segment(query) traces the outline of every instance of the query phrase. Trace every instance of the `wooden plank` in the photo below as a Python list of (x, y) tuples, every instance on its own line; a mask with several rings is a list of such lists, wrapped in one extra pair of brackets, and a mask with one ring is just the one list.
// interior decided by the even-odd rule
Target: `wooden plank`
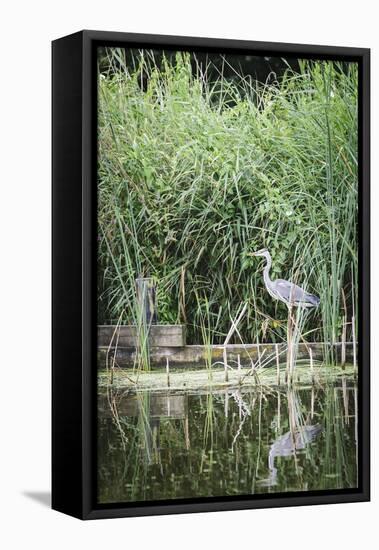
[[(98, 326), (98, 347), (108, 347), (111, 341), (113, 346), (118, 338), (118, 347), (123, 348), (135, 348), (137, 345), (138, 328), (133, 325), (123, 325), (119, 327), (111, 325)], [(149, 329), (149, 344), (153, 347), (184, 347), (186, 344), (186, 329), (185, 325), (151, 325)], [(112, 337), (115, 332), (115, 336), (112, 341)]]
[[(196, 365), (200, 368), (205, 367), (207, 351), (206, 347), (201, 345), (187, 345), (182, 347), (168, 346), (152, 346), (150, 349), (150, 361), (153, 366), (161, 367), (165, 367), (167, 359), (169, 357), (170, 366), (187, 368), (185, 367)], [(233, 344), (227, 346), (227, 357), (232, 366), (236, 366), (239, 354), (243, 366), (248, 365), (252, 359), (255, 364), (258, 359), (258, 346), (254, 344), (243, 345)], [(285, 356), (286, 344), (264, 344), (260, 344), (259, 347), (261, 357), (264, 353), (262, 361), (263, 365), (270, 356), (272, 360), (267, 362), (268, 366), (276, 366), (276, 352), (280, 353), (280, 362), (285, 362)], [(297, 356), (298, 360), (309, 360), (309, 349), (312, 349), (312, 357), (314, 361), (323, 361), (323, 347), (322, 343), (308, 343), (306, 346), (300, 342)], [(136, 359), (136, 354), (135, 347), (123, 347), (119, 345), (117, 352), (117, 362), (119, 366), (127, 368), (133, 366)], [(212, 362), (217, 362), (221, 364), (223, 360), (223, 346), (211, 345)], [(99, 368), (103, 367), (105, 363), (106, 347), (99, 346), (98, 363)], [(352, 361), (353, 354), (352, 351), (353, 347), (352, 343), (346, 343), (346, 361)], [(333, 346), (336, 353), (337, 365), (340, 360), (340, 352), (341, 348), (340, 344), (334, 344)]]

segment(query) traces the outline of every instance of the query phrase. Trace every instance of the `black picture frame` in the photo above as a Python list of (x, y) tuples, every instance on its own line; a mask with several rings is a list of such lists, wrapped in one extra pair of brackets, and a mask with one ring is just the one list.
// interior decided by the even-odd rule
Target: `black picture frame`
[[(289, 44), (218, 39), (137, 34), (85, 30), (52, 42), (52, 142), (53, 223), (52, 360), (52, 508), (82, 519), (89, 519), (273, 507), (365, 501), (370, 499), (370, 219), (370, 50), (361, 48)], [(96, 49), (98, 45), (141, 47), (152, 47), (224, 52), (250, 52), (262, 55), (294, 55), (305, 58), (353, 60), (359, 64), (359, 299), (360, 307), (359, 330), (359, 484), (357, 489), (315, 492), (150, 502), (97, 506), (95, 501), (96, 461), (96, 183), (97, 150), (96, 85)]]

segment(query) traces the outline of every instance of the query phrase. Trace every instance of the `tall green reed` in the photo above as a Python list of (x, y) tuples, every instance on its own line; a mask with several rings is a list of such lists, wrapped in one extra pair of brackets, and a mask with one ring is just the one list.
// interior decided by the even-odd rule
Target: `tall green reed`
[[(245, 320), (239, 329), (245, 342), (284, 341), (286, 332), (286, 307), (272, 300), (263, 287), (262, 272), (247, 254), (266, 245), (273, 257), (273, 277), (288, 278), (291, 273), (297, 273), (298, 283), (306, 282), (308, 290), (321, 296), (321, 306), (315, 314), (307, 317), (304, 329), (316, 341), (336, 342), (341, 336), (343, 311), (340, 298), (344, 289), (350, 316), (358, 285), (351, 286), (351, 270), (357, 271), (357, 66), (324, 61), (300, 63), (300, 73), (288, 71), (279, 83), (262, 84), (235, 74), (231, 81), (221, 75), (212, 81), (207, 71), (186, 54), (178, 53), (174, 61), (155, 62), (152, 52), (137, 52), (132, 63), (126, 63), (124, 50), (110, 48), (106, 50), (109, 69), (99, 77), (99, 282), (99, 321), (107, 324), (122, 316), (122, 322), (131, 322), (134, 299), (134, 278), (139, 275), (151, 275), (158, 279), (158, 304), (161, 323), (187, 323), (189, 342), (200, 343), (203, 337), (199, 319), (218, 318), (213, 341), (221, 344), (229, 328), (231, 314), (243, 302), (249, 302)], [(208, 300), (197, 300), (200, 295)]]

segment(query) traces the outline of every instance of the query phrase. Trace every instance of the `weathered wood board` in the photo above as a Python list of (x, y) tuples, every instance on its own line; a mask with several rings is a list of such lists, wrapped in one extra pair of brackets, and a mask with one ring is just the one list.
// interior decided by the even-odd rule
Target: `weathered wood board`
[[(206, 367), (207, 347), (200, 345), (187, 345), (182, 347), (176, 346), (167, 347), (159, 346), (150, 348), (150, 363), (152, 367), (164, 367), (168, 358), (171, 367), (186, 368), (192, 365), (196, 365), (200, 368)], [(243, 365), (247, 365), (251, 362), (272, 365), (276, 360), (276, 353), (275, 344), (254, 344), (242, 345), (232, 344), (227, 346), (227, 359), (233, 367), (236, 363), (239, 355)], [(309, 348), (315, 361), (323, 361), (323, 343), (308, 343), (307, 345), (300, 343), (298, 347), (297, 360), (309, 360)], [(120, 341), (116, 353), (116, 362), (119, 367), (129, 368), (135, 366), (136, 356), (136, 349), (129, 347), (121, 347)], [(215, 344), (211, 349), (212, 362), (223, 362), (223, 347)], [(98, 351), (98, 367), (103, 368), (105, 364), (105, 358), (108, 352), (108, 348), (99, 346)], [(341, 359), (341, 344), (328, 344), (329, 348), (333, 349), (335, 360), (338, 364)], [(287, 345), (278, 343), (278, 352), (280, 356), (280, 362), (285, 362)], [(353, 353), (353, 343), (346, 343), (346, 361), (352, 361)], [(109, 358), (113, 357), (114, 349), (109, 353)]]
[[(137, 344), (138, 327), (131, 325), (122, 325), (117, 327), (116, 325), (100, 325), (98, 328), (98, 347), (103, 347), (108, 348), (112, 342), (112, 347), (116, 346), (117, 341), (117, 348), (136, 348)], [(151, 325), (148, 330), (149, 332), (149, 343), (150, 347), (168, 347), (172, 348), (183, 347), (186, 345), (186, 329), (185, 325)]]

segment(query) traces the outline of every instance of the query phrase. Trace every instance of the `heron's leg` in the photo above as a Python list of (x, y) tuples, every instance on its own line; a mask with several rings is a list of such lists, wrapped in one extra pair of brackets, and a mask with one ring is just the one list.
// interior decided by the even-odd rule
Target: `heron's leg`
[[(292, 335), (293, 341), (293, 345), (296, 345), (296, 350), (300, 341), (301, 340), (305, 347), (310, 356), (310, 348), (305, 340), (302, 335), (301, 330), (301, 325), (304, 326), (309, 312), (306, 308), (302, 308), (303, 314), (303, 319), (300, 323), (300, 327), (298, 321), (298, 317), (293, 316), (291, 307), (291, 315), (293, 327), (293, 331)], [(292, 351), (293, 355), (293, 363), (295, 363), (295, 355)]]
[(292, 306), (288, 305), (288, 310), (287, 333), (287, 380), (289, 384), (292, 382), (293, 359), (292, 340), (293, 336), (292, 315)]
[(288, 382), (289, 375), (290, 355), (290, 316), (289, 312), (290, 310), (288, 305), (287, 326), (287, 347), (286, 376)]
[(292, 328), (291, 341), (291, 378), (293, 379), (295, 367), (295, 361), (296, 357), (295, 350), (295, 345), (297, 349), (299, 331), (299, 327), (297, 317), (298, 316), (293, 314), (293, 306), (291, 306), (290, 311)]

